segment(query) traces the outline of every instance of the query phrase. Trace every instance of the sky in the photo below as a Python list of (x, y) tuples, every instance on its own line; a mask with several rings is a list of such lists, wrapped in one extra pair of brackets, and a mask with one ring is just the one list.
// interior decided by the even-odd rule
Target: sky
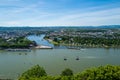
[(91, 26), (108, 25), (120, 25), (120, 0), (0, 0), (0, 26)]

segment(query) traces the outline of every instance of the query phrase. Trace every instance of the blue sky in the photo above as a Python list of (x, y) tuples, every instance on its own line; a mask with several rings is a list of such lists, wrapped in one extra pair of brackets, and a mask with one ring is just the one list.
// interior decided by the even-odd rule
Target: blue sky
[(120, 0), (0, 0), (0, 26), (86, 26), (93, 25), (91, 26), (102, 25), (116, 25), (120, 24)]

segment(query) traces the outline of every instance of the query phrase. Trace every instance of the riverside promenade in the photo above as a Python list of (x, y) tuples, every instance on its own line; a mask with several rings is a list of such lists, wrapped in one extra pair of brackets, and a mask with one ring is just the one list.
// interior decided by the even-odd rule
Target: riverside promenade
[(25, 51), (30, 52), (32, 50), (30, 49), (4, 49), (7, 51), (15, 51), (13, 52), (20, 51)]

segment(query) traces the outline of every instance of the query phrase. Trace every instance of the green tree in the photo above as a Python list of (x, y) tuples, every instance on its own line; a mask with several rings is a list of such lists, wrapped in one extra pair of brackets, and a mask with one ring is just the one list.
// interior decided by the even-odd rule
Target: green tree
[(97, 68), (93, 68), (86, 70), (81, 73), (75, 75), (74, 78), (76, 80), (120, 80), (120, 66), (115, 66), (108, 65), (104, 66), (101, 66)]
[(33, 67), (27, 71), (23, 73), (21, 77), (20, 76), (19, 80), (120, 80), (120, 66), (114, 66), (110, 65), (102, 66), (95, 68), (97, 67), (89, 69), (88, 69), (80, 73), (76, 74), (73, 75), (73, 74), (72, 70), (68, 69), (66, 69), (63, 71), (62, 72), (61, 76), (47, 76), (47, 75), (44, 69), (38, 65), (37, 65)]
[(28, 70), (24, 72), (21, 76), (19, 80), (26, 79), (24, 80), (31, 78), (39, 78), (45, 76), (47, 76), (47, 74), (43, 68), (38, 65), (35, 65), (35, 66)]
[(73, 75), (73, 71), (71, 69), (67, 68), (66, 69), (62, 71), (61, 76), (72, 76)]
[(55, 37), (53, 41), (58, 42), (58, 39)]

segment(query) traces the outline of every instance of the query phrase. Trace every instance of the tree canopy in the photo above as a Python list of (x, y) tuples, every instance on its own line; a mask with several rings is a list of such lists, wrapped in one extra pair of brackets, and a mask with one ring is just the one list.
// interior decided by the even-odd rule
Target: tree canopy
[(26, 79), (24, 80), (34, 78), (39, 78), (47, 75), (47, 74), (44, 69), (45, 68), (38, 66), (40, 65), (35, 65), (35, 66), (26, 71), (21, 75), (20, 80), (23, 80)]
[(71, 69), (67, 68), (66, 69), (62, 71), (61, 76), (72, 76), (73, 75), (73, 71)]
[(33, 67), (32, 68), (26, 71), (20, 76), (19, 80), (120, 80), (120, 66), (115, 66), (111, 65), (101, 66), (93, 68), (88, 69), (84, 71), (73, 75), (73, 73), (71, 69), (67, 68), (66, 69), (62, 71), (61, 76), (51, 76), (47, 75), (47, 74), (43, 68), (38, 65), (37, 65)]

